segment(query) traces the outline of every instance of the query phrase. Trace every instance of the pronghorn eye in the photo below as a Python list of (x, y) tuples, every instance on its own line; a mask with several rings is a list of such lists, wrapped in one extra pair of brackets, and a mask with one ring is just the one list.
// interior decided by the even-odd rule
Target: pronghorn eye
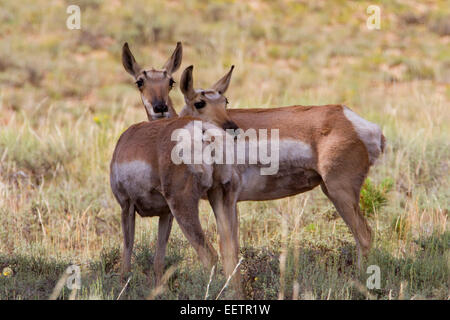
[(194, 105), (196, 109), (200, 109), (204, 107), (205, 107), (206, 103), (205, 101), (201, 100), (201, 101), (194, 103)]
[(171, 78), (169, 82), (170, 89), (171, 88), (173, 88), (173, 86), (176, 82)]
[(137, 84), (138, 88), (141, 88), (142, 87), (144, 82), (143, 79), (140, 79), (136, 81), (136, 86)]

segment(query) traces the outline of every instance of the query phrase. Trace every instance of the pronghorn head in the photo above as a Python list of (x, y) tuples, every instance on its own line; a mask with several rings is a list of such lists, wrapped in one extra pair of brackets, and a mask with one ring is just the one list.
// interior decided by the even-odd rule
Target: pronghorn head
[(179, 116), (193, 116), (212, 123), (224, 129), (231, 129), (235, 130), (239, 128), (231, 119), (227, 113), (226, 108), (228, 101), (224, 94), (228, 88), (234, 66), (232, 66), (229, 72), (213, 85), (211, 89), (194, 89), (193, 84), (193, 75), (192, 77), (193, 66), (191, 65), (184, 70), (180, 82), (180, 88), (184, 96), (186, 103)]
[(177, 71), (181, 64), (182, 58), (182, 45), (179, 41), (173, 53), (161, 70), (152, 69), (144, 69), (139, 66), (129, 48), (127, 43), (123, 44), (122, 57), (122, 62), (126, 71), (134, 77), (136, 85), (141, 93), (141, 98), (146, 110), (149, 121), (164, 118), (169, 118), (175, 116), (176, 114), (169, 96), (169, 93), (175, 82), (171, 75)]

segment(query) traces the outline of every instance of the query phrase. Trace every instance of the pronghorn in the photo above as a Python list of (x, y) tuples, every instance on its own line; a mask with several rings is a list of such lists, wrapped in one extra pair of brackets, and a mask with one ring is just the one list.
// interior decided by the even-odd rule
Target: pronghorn
[(169, 94), (175, 82), (171, 75), (178, 70), (181, 64), (182, 58), (182, 43), (178, 42), (174, 51), (161, 70), (157, 70), (153, 68), (149, 69), (142, 69), (136, 61), (129, 48), (128, 43), (124, 43), (122, 51), (122, 62), (125, 69), (135, 80), (135, 83), (140, 92), (142, 101), (144, 105), (149, 121), (164, 118), (170, 118), (177, 115), (173, 107)]
[[(124, 43), (122, 50), (122, 63), (125, 70), (133, 77), (140, 92), (141, 97), (149, 121), (177, 116), (176, 112), (173, 107), (169, 94), (175, 82), (171, 75), (180, 68), (182, 57), (182, 46), (181, 42), (177, 42), (176, 48), (164, 65), (162, 70), (150, 69), (143, 69), (136, 61), (129, 48), (128, 43)], [(124, 248), (122, 260), (122, 277), (131, 270), (131, 252), (134, 240), (134, 220), (130, 224), (131, 216), (128, 220), (123, 216), (124, 212), (122, 209), (122, 224), (124, 236)], [(162, 273), (165, 249), (168, 237), (159, 236), (157, 250), (155, 257), (155, 271), (159, 277)], [(172, 215), (162, 215), (159, 221), (159, 234), (165, 234), (164, 229), (170, 231), (173, 219)], [(123, 203), (119, 202), (122, 208), (129, 208), (129, 204)], [(113, 186), (113, 181), (111, 175), (111, 186)], [(129, 230), (126, 228), (133, 228)], [(132, 215), (134, 217), (134, 211)]]
[[(122, 226), (124, 237), (124, 244), (122, 264), (122, 277), (131, 270), (131, 257), (134, 240), (135, 212), (144, 217), (159, 216), (157, 248), (154, 263), (157, 281), (162, 277), (165, 252), (174, 216), (185, 235), (197, 252), (203, 264), (209, 267), (217, 261), (217, 254), (205, 237), (199, 221), (198, 210), (198, 200), (216, 185), (234, 186), (231, 168), (226, 165), (187, 164), (175, 165), (171, 159), (171, 152), (175, 143), (171, 141), (171, 133), (177, 129), (192, 130), (192, 123), (199, 118), (181, 117), (136, 124), (127, 129), (121, 136), (116, 146), (110, 166), (110, 182), (112, 190), (122, 209)], [(222, 78), (208, 92), (221, 92), (221, 94), (207, 94), (201, 107), (208, 116), (202, 115), (201, 119), (209, 121), (202, 126), (206, 128), (216, 126), (223, 129), (238, 129), (225, 112), (226, 98), (222, 95), (228, 87), (228, 81), (225, 86)], [(218, 199), (219, 195), (212, 198), (211, 204), (218, 209), (214, 212), (219, 215), (226, 211), (222, 210), (228, 202)], [(123, 63), (125, 67), (140, 73), (133, 58), (130, 65)], [(192, 74), (192, 65), (182, 74)], [(228, 223), (228, 219), (220, 218), (221, 222)]]
[[(227, 196), (238, 201), (255, 200), (253, 201), (279, 199), (308, 191), (320, 185), (322, 190), (331, 201), (351, 231), (355, 239), (358, 251), (358, 266), (361, 267), (361, 256), (367, 256), (371, 247), (372, 235), (370, 226), (360, 211), (359, 202), (361, 188), (370, 168), (384, 150), (385, 138), (379, 126), (364, 119), (344, 105), (326, 105), (322, 106), (295, 106), (266, 109), (228, 109), (227, 111), (232, 120), (243, 130), (279, 129), (279, 171), (273, 175), (260, 175), (260, 165), (237, 165), (240, 177), (238, 189), (231, 191), (238, 193)], [(191, 100), (189, 92), (183, 91), (184, 86), (182, 82), (180, 86), (185, 96), (186, 104), (180, 114), (198, 117), (201, 110), (195, 109), (196, 97)], [(231, 230), (234, 237), (238, 234), (236, 230)], [(230, 260), (237, 263), (237, 255)], [(237, 224), (231, 224), (237, 228)], [(236, 242), (240, 239), (232, 239)]]
[[(332, 202), (354, 236), (358, 251), (358, 266), (361, 267), (361, 256), (367, 256), (371, 247), (372, 235), (370, 226), (360, 211), (359, 202), (361, 188), (371, 166), (384, 150), (385, 138), (379, 126), (364, 119), (344, 105), (326, 105), (322, 106), (295, 106), (266, 109), (228, 109), (227, 111), (232, 120), (243, 130), (279, 129), (279, 171), (272, 175), (260, 175), (260, 165), (236, 165), (240, 176), (238, 189), (233, 189), (228, 197), (237, 201), (256, 200), (272, 200), (294, 195), (308, 191), (320, 185), (323, 192)], [(179, 115), (201, 117), (204, 112), (195, 105), (205, 99), (185, 84), (183, 77), (179, 85), (185, 97), (186, 104)], [(238, 250), (234, 250), (230, 259), (232, 263), (236, 264)], [(236, 217), (230, 217), (233, 228), (239, 228), (235, 221)], [(239, 231), (232, 229), (230, 233), (236, 238)], [(238, 243), (239, 239), (235, 238), (231, 243)]]

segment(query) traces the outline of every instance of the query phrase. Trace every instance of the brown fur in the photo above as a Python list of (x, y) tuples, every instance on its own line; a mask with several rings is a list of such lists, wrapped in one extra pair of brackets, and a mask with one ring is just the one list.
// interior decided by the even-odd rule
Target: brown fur
[[(368, 151), (356, 132), (352, 124), (343, 114), (343, 105), (327, 105), (325, 106), (296, 106), (266, 109), (229, 109), (228, 114), (243, 131), (249, 128), (260, 129), (279, 129), (280, 139), (287, 138), (298, 139), (309, 144), (313, 150), (314, 160), (311, 166), (303, 169), (313, 170), (317, 174), (304, 185), (305, 192), (320, 184), (324, 192), (334, 205), (354, 235), (360, 254), (367, 255), (370, 249), (372, 239), (371, 230), (359, 207), (359, 197), (361, 188), (370, 168)], [(263, 194), (256, 194), (244, 200), (265, 200), (279, 198), (303, 192), (294, 184), (288, 185), (286, 189), (276, 197), (270, 195), (274, 188), (281, 188), (276, 183), (268, 184)], [(380, 146), (384, 148), (384, 135), (381, 136)], [(279, 180), (284, 177), (274, 177)], [(280, 166), (280, 171), (284, 170)]]
[[(359, 197), (361, 188), (369, 170), (369, 151), (358, 135), (352, 123), (344, 114), (344, 106), (338, 105), (327, 105), (323, 106), (295, 106), (266, 109), (229, 109), (228, 113), (235, 123), (244, 131), (250, 128), (257, 129), (279, 129), (280, 140), (287, 138), (301, 141), (310, 145), (313, 151), (313, 161), (307, 165), (298, 166), (288, 163), (284, 167), (280, 165), (279, 173), (273, 176), (261, 177), (257, 183), (250, 184), (250, 190), (245, 184), (241, 184), (237, 196), (238, 201), (247, 200), (271, 200), (293, 195), (307, 191), (321, 185), (323, 191), (332, 202), (354, 235), (359, 254), (358, 266), (361, 262), (361, 255), (367, 256), (371, 246), (372, 238), (371, 230), (359, 207)], [(241, 181), (246, 171), (251, 170), (251, 166), (240, 167)], [(382, 134), (378, 145), (383, 151), (385, 138)], [(185, 107), (181, 113), (189, 114), (189, 108)]]
[[(131, 269), (130, 263), (134, 237), (135, 211), (142, 216), (160, 216), (158, 246), (155, 258), (155, 270), (158, 281), (162, 276), (165, 251), (172, 222), (172, 214), (177, 221), (180, 227), (199, 255), (202, 262), (210, 268), (218, 258), (213, 248), (206, 239), (200, 224), (198, 214), (198, 201), (214, 184), (205, 184), (202, 175), (190, 170), (186, 164), (176, 165), (171, 161), (171, 152), (175, 143), (169, 139), (173, 130), (183, 127), (196, 118), (185, 117), (151, 122), (144, 122), (131, 126), (121, 135), (114, 152), (110, 167), (110, 177), (111, 187), (115, 196), (122, 208), (122, 227), (124, 234), (124, 247), (122, 273), (124, 277)], [(126, 173), (127, 166), (132, 167), (136, 161), (150, 168), (150, 175), (148, 181), (139, 180), (139, 173), (130, 175)], [(138, 187), (145, 186), (144, 190), (137, 190), (133, 188), (134, 184)], [(220, 170), (220, 166), (214, 170)]]

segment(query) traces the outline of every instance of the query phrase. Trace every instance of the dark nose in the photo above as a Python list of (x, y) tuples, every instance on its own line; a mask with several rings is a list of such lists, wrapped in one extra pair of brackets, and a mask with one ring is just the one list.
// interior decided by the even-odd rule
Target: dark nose
[(229, 129), (234, 130), (238, 130), (239, 128), (236, 123), (235, 123), (232, 121), (228, 121), (224, 123), (222, 127), (225, 130)]
[(165, 103), (161, 102), (158, 102), (153, 105), (154, 112), (157, 113), (163, 113), (168, 111), (168, 107)]

